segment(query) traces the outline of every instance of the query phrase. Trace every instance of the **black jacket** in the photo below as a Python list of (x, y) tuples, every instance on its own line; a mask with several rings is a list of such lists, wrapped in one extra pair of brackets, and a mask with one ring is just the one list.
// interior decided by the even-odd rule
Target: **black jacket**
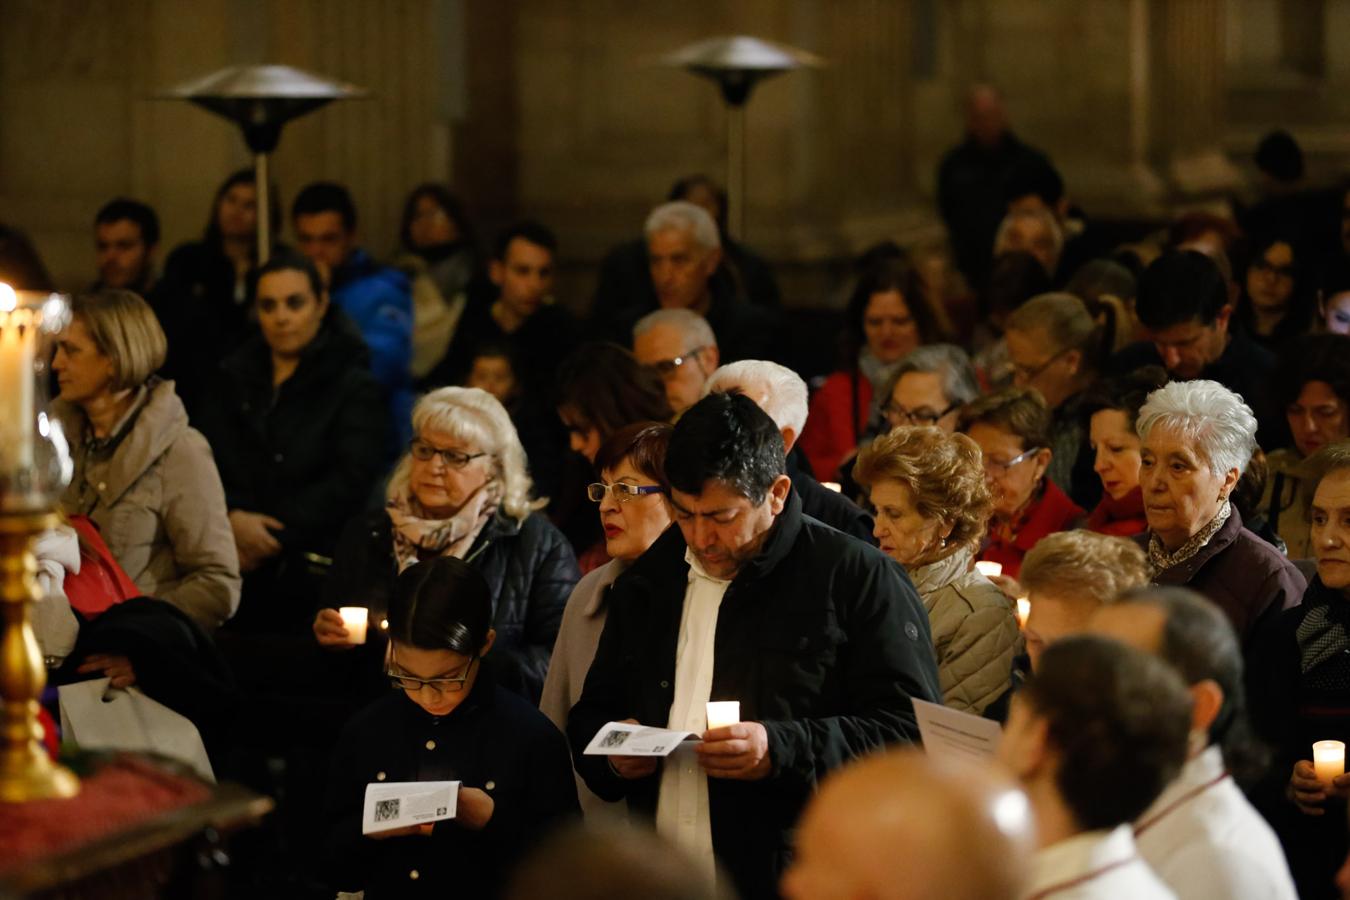
[[(332, 887), (345, 892), (364, 890), (367, 900), (383, 898), (455, 897), (491, 899), (499, 894), (512, 865), (550, 828), (580, 813), (565, 739), (541, 713), (520, 698), (498, 687), (482, 672), (465, 701), (445, 717), (430, 716), (400, 692), (377, 701), (349, 722), (334, 751), (327, 806)], [(435, 823), (432, 835), (376, 839), (362, 835), (361, 818), (366, 786), (371, 783), (452, 780), (490, 793), (495, 803), (492, 817), (482, 831), (471, 831), (450, 820)]]
[(304, 352), (295, 373), (278, 388), (273, 388), (271, 351), (259, 334), (223, 362), (210, 406), (203, 410), (200, 428), (210, 442), (225, 490), (228, 508), (270, 514), (286, 525), (276, 538), (289, 550), (329, 556), (343, 524), (360, 510), (380, 472), (387, 439), (387, 415), (380, 388), (369, 371), (365, 346), (339, 322), (341, 314), (334, 309)]
[[(942, 702), (927, 615), (917, 594), (902, 569), (877, 550), (801, 514), (800, 500), (792, 494), (756, 557), (743, 568), (725, 592), (716, 625), (712, 698), (739, 699), (743, 720), (762, 722), (768, 734), (772, 774), (758, 782), (709, 780), (713, 848), (744, 898), (772, 897), (790, 855), (792, 826), (822, 777), (852, 759), (890, 744), (918, 741), (911, 697)], [(630, 718), (663, 728), (668, 724), (676, 677), (676, 649), (687, 583), (686, 545), (679, 527), (672, 527), (611, 587), (608, 618), (580, 699), (570, 714), (567, 730), (577, 768), (591, 789), (608, 801), (627, 797), (631, 807), (654, 815), (661, 775), (633, 781), (618, 778), (605, 757), (583, 756), (584, 747), (606, 722)]]
[(873, 533), (874, 523), (872, 516), (839, 492), (825, 487), (810, 474), (803, 458), (790, 453), (787, 458), (787, 473), (791, 479), (793, 488), (801, 498), (803, 514), (807, 515), (869, 544), (876, 545), (876, 540)]
[[(499, 684), (534, 703), (538, 702), (566, 602), (580, 576), (573, 551), (561, 533), (539, 513), (530, 514), (522, 524), (499, 512), (482, 530), (464, 559), (485, 577), (493, 596), (496, 639), (488, 658)], [(368, 606), (372, 623), (382, 618), (398, 571), (393, 549), (392, 524), (383, 510), (350, 521), (339, 541), (332, 568), (323, 588), (323, 604), (328, 607)], [(353, 689), (363, 691), (371, 684), (381, 685), (384, 643), (373, 628), (367, 644), (336, 657), (337, 664), (352, 667)]]

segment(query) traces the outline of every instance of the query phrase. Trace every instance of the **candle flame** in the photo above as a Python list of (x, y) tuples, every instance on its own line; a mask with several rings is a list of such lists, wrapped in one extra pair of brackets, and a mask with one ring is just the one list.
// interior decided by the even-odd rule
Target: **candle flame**
[(18, 302), (17, 293), (11, 286), (6, 283), (0, 282), (0, 312), (8, 313), (13, 311), (17, 308)]
[(1025, 628), (1026, 622), (1029, 616), (1031, 604), (1027, 597), (1021, 597), (1016, 600), (1017, 608), (1016, 614), (1018, 621), (1020, 627)]

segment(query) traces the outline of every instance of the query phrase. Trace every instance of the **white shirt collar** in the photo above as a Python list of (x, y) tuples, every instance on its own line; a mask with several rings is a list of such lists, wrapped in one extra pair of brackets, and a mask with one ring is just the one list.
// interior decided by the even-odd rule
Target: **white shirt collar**
[(701, 565), (691, 548), (686, 547), (685, 560), (690, 565), (689, 576), (689, 580), (692, 581), (696, 578), (701, 578), (720, 585), (725, 585), (730, 583), (731, 579), (725, 579), (709, 574)]
[(1216, 746), (1211, 746), (1186, 762), (1178, 776), (1164, 790), (1147, 811), (1136, 820), (1135, 829), (1136, 833), (1152, 825), (1169, 814), (1189, 795), (1202, 792), (1204, 788), (1223, 779), (1226, 769), (1220, 748)]
[(1026, 896), (1036, 897), (1117, 866), (1137, 857), (1131, 826), (1123, 825), (1109, 831), (1099, 830), (1079, 834), (1037, 851), (1032, 862), (1032, 876)]

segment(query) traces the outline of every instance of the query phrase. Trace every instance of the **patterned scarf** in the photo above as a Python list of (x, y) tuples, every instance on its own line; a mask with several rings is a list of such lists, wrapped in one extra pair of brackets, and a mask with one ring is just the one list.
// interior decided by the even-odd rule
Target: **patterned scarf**
[(496, 480), (491, 480), (473, 493), (451, 517), (443, 519), (426, 518), (422, 507), (410, 493), (389, 500), (385, 507), (393, 526), (394, 549), (399, 571), (403, 571), (419, 561), (419, 553), (425, 553), (464, 558), (483, 528), (496, 512), (502, 497), (502, 488)]
[(1231, 502), (1224, 502), (1215, 517), (1174, 552), (1168, 553), (1157, 533), (1151, 533), (1148, 546), (1148, 560), (1154, 576), (1190, 559), (1206, 546), (1231, 515)]

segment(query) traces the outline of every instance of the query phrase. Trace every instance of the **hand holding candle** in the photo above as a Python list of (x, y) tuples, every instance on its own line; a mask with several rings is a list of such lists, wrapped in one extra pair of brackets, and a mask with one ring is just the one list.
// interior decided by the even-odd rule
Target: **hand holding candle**
[(1345, 773), (1345, 742), (1330, 740), (1313, 743), (1313, 760), (1314, 768), (1318, 778), (1323, 784), (1330, 785), (1335, 778)]
[(363, 607), (343, 607), (339, 610), (344, 626), (349, 633), (351, 644), (365, 644), (367, 636), (368, 609)]
[(988, 561), (978, 561), (974, 564), (976, 570), (987, 577), (1001, 576), (1003, 567), (1000, 563)]
[(740, 701), (711, 701), (706, 704), (707, 729), (710, 730), (738, 723), (740, 719)]

